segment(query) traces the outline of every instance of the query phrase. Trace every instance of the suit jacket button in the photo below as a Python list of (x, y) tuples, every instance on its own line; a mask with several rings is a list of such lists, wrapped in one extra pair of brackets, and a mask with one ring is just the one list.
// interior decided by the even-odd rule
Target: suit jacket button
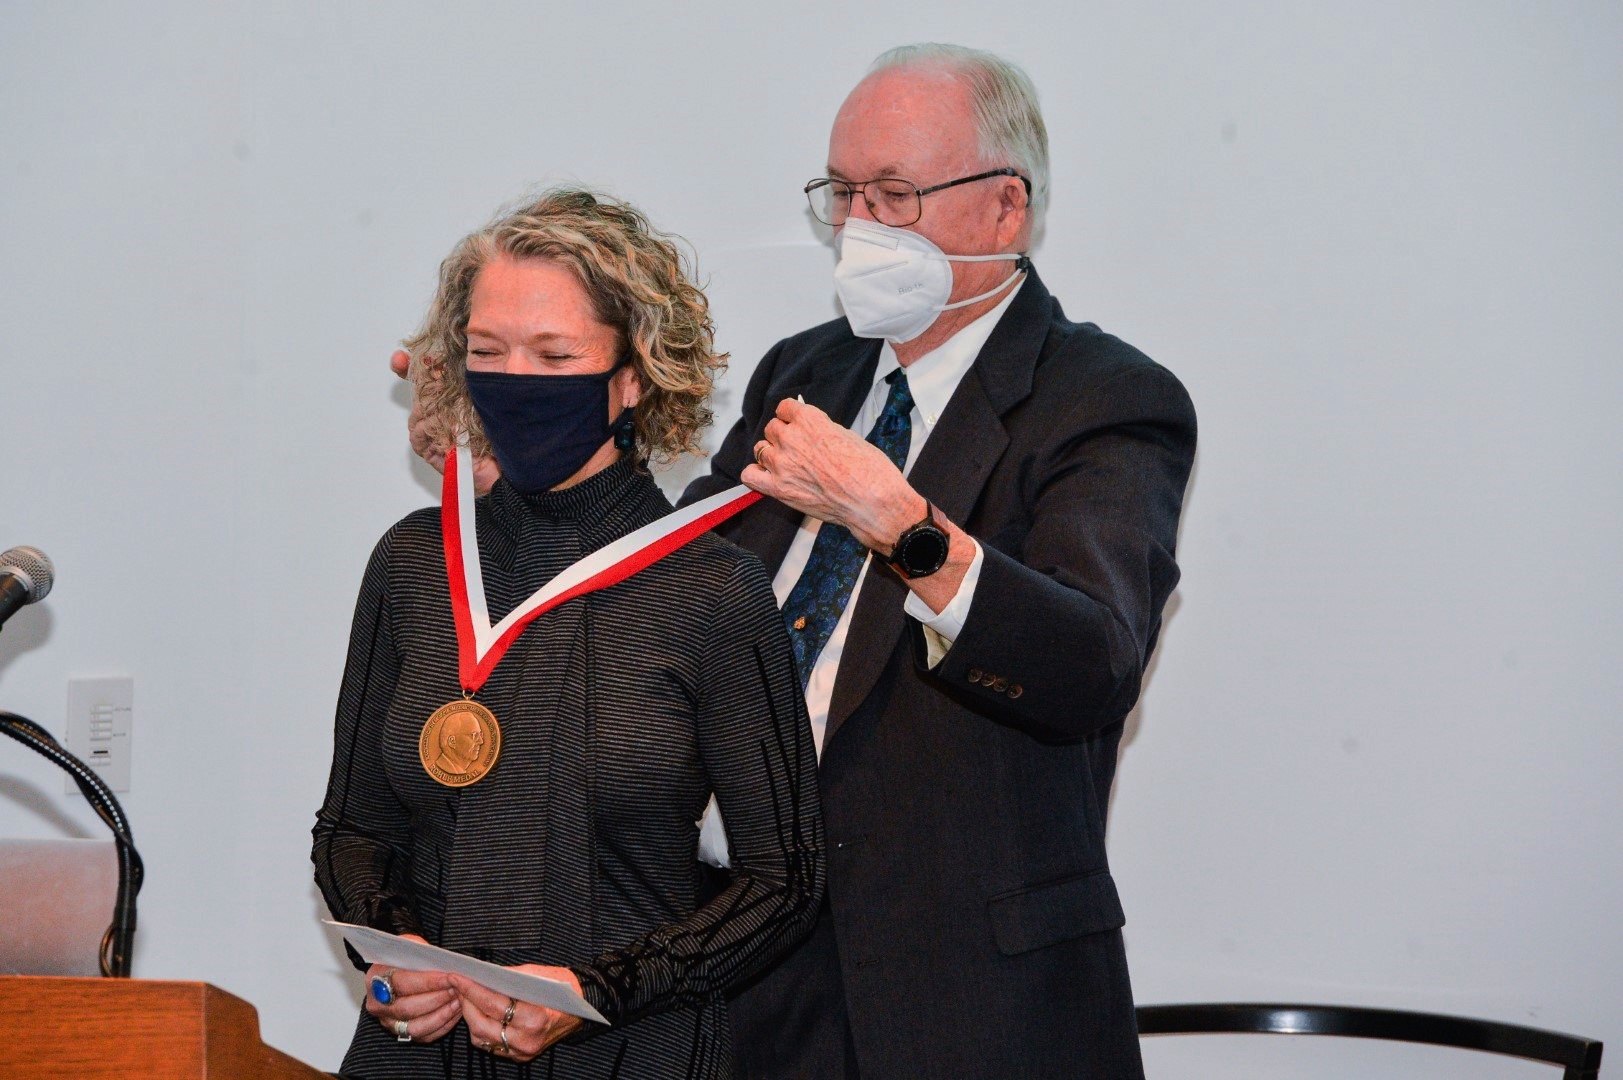
[(1017, 683), (1009, 686), (1006, 692), (1008, 697), (1012, 700), (1020, 697), (1023, 692), (1023, 688)]
[(991, 684), (995, 692), (1002, 692), (1008, 687), (1008, 680), (1003, 677), (997, 677)]
[(972, 683), (979, 683), (982, 677), (982, 671), (978, 668), (971, 667), (967, 674), (968, 680)]

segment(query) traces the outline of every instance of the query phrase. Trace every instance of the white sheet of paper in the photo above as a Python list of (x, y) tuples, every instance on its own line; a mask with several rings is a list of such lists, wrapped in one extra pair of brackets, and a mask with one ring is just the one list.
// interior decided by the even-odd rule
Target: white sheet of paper
[(608, 1021), (567, 983), (528, 974), (472, 958), (467, 955), (362, 926), (327, 920), (322, 920), (336, 928), (367, 962), (408, 970), (439, 971), (461, 975), (508, 997), (607, 1025)]

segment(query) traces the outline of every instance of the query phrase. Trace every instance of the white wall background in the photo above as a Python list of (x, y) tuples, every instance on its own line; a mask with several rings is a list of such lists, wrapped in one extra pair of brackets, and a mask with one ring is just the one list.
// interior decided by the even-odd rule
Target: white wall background
[[(1139, 999), (1343, 1001), (1463, 1013), (1581, 1032), (1623, 1049), (1622, 669), (1623, 395), (1623, 8), (1608, 3), (1102, 4), (676, 5), (484, 4), (6, 3), (0, 17), (0, 390), (8, 466), (0, 471), (0, 545), (36, 543), (58, 560), (58, 589), (0, 635), (0, 705), (61, 728), (69, 677), (127, 673), (137, 680), (133, 788), (125, 800), (148, 864), (136, 974), (212, 981), (257, 1003), (269, 1042), (334, 1068), (351, 1031), (360, 985), (322, 928), (307, 855), (355, 588), (374, 538), (438, 490), (404, 446), (405, 393), (384, 370), (389, 349), (420, 318), (438, 261), (458, 236), (535, 181), (581, 179), (628, 195), (695, 245), (735, 367), (717, 403), (727, 423), (755, 359), (776, 339), (833, 313), (829, 254), (810, 225), (797, 189), (820, 169), (836, 104), (881, 47), (927, 37), (983, 45), (1022, 61), (1042, 91), (1055, 153), (1054, 207), (1038, 265), (1072, 316), (1100, 321), (1183, 377), (1201, 411), (1202, 443), (1179, 552), (1185, 575), (1123, 757), (1110, 835)], [(1154, 1042), (1152, 1076), (1374, 1075), (1542, 1076), (1525, 1066), (1449, 1068), (1439, 1055), (1379, 1047), (1213, 1039)], [(100, 835), (101, 828), (53, 770), (10, 743), (0, 746), (0, 835)]]

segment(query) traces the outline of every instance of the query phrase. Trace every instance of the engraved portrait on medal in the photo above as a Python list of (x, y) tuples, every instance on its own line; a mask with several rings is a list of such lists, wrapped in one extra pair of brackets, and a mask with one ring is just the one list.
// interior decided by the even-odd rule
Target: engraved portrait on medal
[(475, 783), (489, 773), (499, 756), (501, 745), (501, 732), (494, 715), (482, 705), (471, 700), (458, 700), (437, 709), (423, 726), (419, 741), (420, 759), (427, 773), (440, 784), (451, 787), (462, 787)]

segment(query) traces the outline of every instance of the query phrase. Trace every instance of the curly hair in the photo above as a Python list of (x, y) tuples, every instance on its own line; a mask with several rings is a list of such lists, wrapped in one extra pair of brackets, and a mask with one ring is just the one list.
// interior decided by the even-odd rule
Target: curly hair
[(702, 454), (698, 436), (713, 419), (707, 403), (717, 376), (726, 365), (727, 354), (714, 352), (712, 319), (705, 294), (692, 282), (690, 260), (677, 245), (686, 241), (654, 229), (642, 212), (622, 201), (584, 189), (562, 188), (547, 191), (528, 203), (500, 213), (488, 225), (464, 238), (441, 264), (437, 290), (420, 330), (402, 343), (412, 356), (410, 371), (420, 415), (434, 444), (449, 447), (459, 429), (466, 432), (473, 453), (487, 456), (492, 452), (466, 387), (467, 330), (473, 288), (481, 268), (500, 255), (548, 260), (571, 269), (583, 286), (599, 320), (616, 331), (640, 382), (640, 398), (634, 415), (638, 456), (665, 465), (686, 453)]

